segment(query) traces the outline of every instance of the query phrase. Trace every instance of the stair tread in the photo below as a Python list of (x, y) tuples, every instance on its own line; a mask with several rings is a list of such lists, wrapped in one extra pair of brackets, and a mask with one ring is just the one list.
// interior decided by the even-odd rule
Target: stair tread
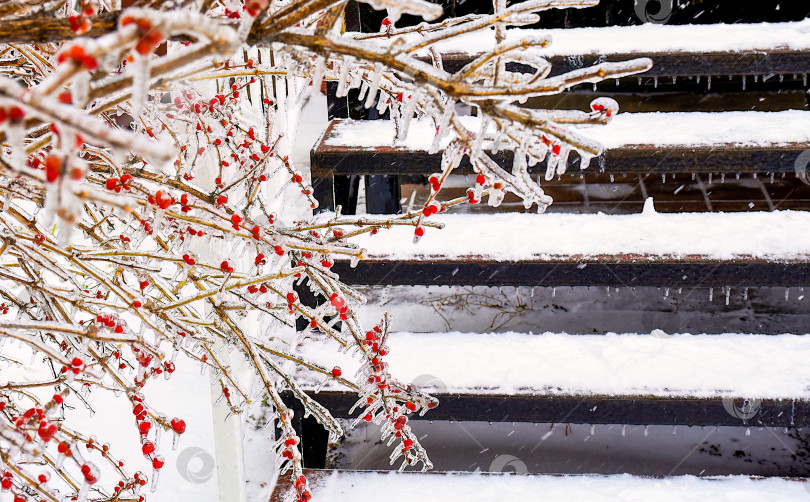
[[(611, 475), (525, 475), (466, 473), (405, 473), (370, 471), (331, 471), (305, 470), (310, 487), (320, 499), (334, 501), (373, 500), (383, 493), (390, 502), (404, 502), (416, 499), (468, 502), (502, 500), (556, 500), (570, 502), (594, 502), (605, 501), (642, 502), (655, 501), (701, 502), (705, 500), (734, 502), (767, 500), (771, 502), (793, 502), (808, 497), (806, 479), (756, 478), (741, 475), (716, 477), (677, 476), (661, 478), (640, 477), (627, 474)], [(519, 459), (504, 455), (504, 462), (514, 462), (504, 467), (508, 471), (521, 468)], [(289, 484), (282, 481), (276, 491), (273, 501), (281, 500)]]
[(417, 243), (413, 243), (413, 227), (396, 226), (372, 236), (367, 234), (356, 237), (354, 243), (365, 249), (364, 260), (414, 260), (439, 262), (474, 261), (517, 262), (521, 261), (623, 263), (651, 263), (657, 261), (703, 262), (707, 261), (762, 260), (771, 262), (796, 263), (805, 261), (810, 254), (810, 234), (804, 231), (810, 224), (810, 213), (799, 211), (783, 211), (736, 213), (656, 213), (648, 205), (643, 213), (626, 215), (550, 213), (541, 215), (514, 213), (490, 214), (435, 214), (426, 220), (445, 224), (443, 229), (426, 228), (424, 237)]
[[(751, 335), (731, 334), (711, 335), (667, 334), (655, 331), (653, 336), (645, 334), (571, 335), (559, 333), (528, 334), (520, 333), (399, 333), (391, 333), (388, 343), (391, 352), (386, 358), (393, 372), (401, 381), (414, 382), (427, 391), (442, 394), (513, 395), (642, 397), (716, 399), (721, 398), (810, 399), (810, 369), (804, 355), (810, 351), (810, 337), (794, 335)], [(354, 374), (358, 367), (356, 359), (349, 354), (337, 354), (336, 342), (329, 340), (310, 340), (302, 350), (309, 359), (329, 366), (338, 363), (347, 375)], [(322, 386), (322, 390), (343, 389), (330, 382)]]
[[(507, 31), (506, 41), (514, 41), (529, 37), (550, 37), (552, 43), (546, 48), (541, 50), (541, 54), (549, 56), (580, 56), (584, 54), (597, 54), (601, 55), (622, 54), (698, 53), (768, 51), (802, 51), (810, 49), (810, 21), (804, 20), (798, 22), (682, 25), (648, 24), (636, 26), (623, 26), (553, 29), (516, 29)], [(496, 45), (494, 31), (489, 30), (462, 36), (437, 44), (437, 49), (444, 55), (456, 54), (475, 55), (489, 50)]]
[[(715, 112), (682, 112), (620, 113), (608, 125), (574, 128), (579, 133), (602, 144), (607, 150), (616, 149), (686, 148), (709, 149), (721, 146), (733, 146), (741, 148), (807, 147), (810, 143), (810, 111), (786, 110), (775, 112), (743, 111)], [(362, 151), (382, 148), (405, 151), (424, 152), (428, 150), (435, 134), (435, 125), (429, 121), (415, 120), (410, 124), (408, 137), (395, 143), (394, 121), (358, 121), (342, 119), (334, 120), (315, 150), (316, 154), (331, 150), (348, 151)], [(479, 131), (479, 117), (464, 116), (459, 118), (470, 130)], [(448, 134), (443, 141), (444, 146), (451, 140), (452, 134)]]

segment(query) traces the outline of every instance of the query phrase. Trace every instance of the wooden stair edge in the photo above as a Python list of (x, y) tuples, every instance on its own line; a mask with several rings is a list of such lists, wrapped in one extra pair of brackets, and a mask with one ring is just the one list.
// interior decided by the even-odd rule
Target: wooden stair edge
[[(439, 399), (439, 406), (421, 416), (412, 415), (411, 420), (431, 420), (554, 423), (702, 426), (779, 427), (804, 427), (810, 425), (810, 399), (754, 399), (750, 396), (736, 398), (726, 397), (671, 397), (632, 395), (616, 395), (514, 394), (513, 395), (440, 392), (431, 395)], [(327, 390), (318, 392), (308, 391), (310, 396), (324, 406), (337, 418), (355, 418), (359, 411), (352, 415), (349, 411), (359, 399), (355, 392)], [(740, 412), (744, 398), (756, 403), (755, 409)]]

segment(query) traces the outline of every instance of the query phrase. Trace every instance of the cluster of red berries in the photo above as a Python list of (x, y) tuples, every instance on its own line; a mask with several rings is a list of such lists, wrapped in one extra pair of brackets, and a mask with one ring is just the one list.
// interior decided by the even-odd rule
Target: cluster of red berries
[(295, 483), (295, 487), (298, 495), (297, 502), (308, 502), (312, 497), (311, 493), (307, 487), (307, 480), (305, 476), (301, 475), (296, 479)]
[(132, 175), (128, 174), (123, 174), (120, 179), (116, 177), (109, 178), (105, 181), (105, 185), (106, 189), (119, 193), (123, 190), (130, 190), (133, 179)]
[(284, 449), (282, 452), (282, 457), (288, 459), (293, 459), (294, 455), (293, 451), (295, 448), (298, 441), (297, 437), (293, 436), (288, 436), (284, 442)]
[(21, 108), (17, 106), (11, 106), (9, 107), (0, 107), (0, 124), (8, 121), (13, 124), (18, 124), (24, 119), (26, 115), (25, 111)]
[[(117, 494), (124, 491), (129, 490), (139, 489), (141, 487), (146, 485), (147, 481), (146, 477), (139, 471), (135, 473), (132, 480), (122, 481), (124, 480), (119, 481), (117, 485), (112, 490)], [(142, 502), (144, 499), (143, 495), (139, 498), (139, 502)]]
[(138, 29), (139, 39), (135, 46), (135, 51), (139, 54), (143, 56), (149, 55), (154, 49), (164, 41), (164, 35), (162, 31), (153, 26), (151, 22), (147, 19), (136, 19), (130, 16), (123, 16), (120, 21), (120, 26), (136, 25)]
[(84, 48), (81, 44), (74, 43), (61, 50), (57, 56), (57, 63), (62, 64), (68, 61), (88, 71), (92, 71), (98, 68), (98, 62), (94, 57), (86, 53)]
[(248, 292), (252, 293), (253, 294), (257, 293), (262, 294), (266, 293), (268, 290), (267, 286), (265, 284), (261, 284), (261, 285), (257, 287), (256, 285), (249, 285), (247, 288)]
[(66, 373), (70, 372), (75, 375), (79, 374), (85, 366), (84, 361), (78, 357), (74, 357), (70, 362), (70, 366), (62, 366), (61, 373)]
[(296, 293), (294, 292), (288, 292), (286, 298), (287, 298), (288, 306), (289, 313), (294, 313), (294, 304), (298, 301), (298, 297)]
[(332, 306), (336, 309), (339, 315), (341, 320), (345, 321), (348, 319), (349, 307), (345, 299), (341, 298), (337, 293), (333, 293), (330, 297), (330, 302)]
[(72, 30), (78, 35), (82, 35), (88, 32), (92, 26), (90, 17), (96, 15), (97, 11), (95, 2), (85, 0), (81, 2), (79, 9), (79, 13), (69, 16), (68, 20)]
[(442, 206), (437, 201), (433, 201), (423, 209), (423, 216), (428, 217), (439, 212), (442, 212), (443, 210)]
[(167, 191), (158, 190), (154, 196), (150, 195), (147, 198), (147, 202), (152, 205), (155, 205), (159, 208), (164, 210), (176, 203), (176, 201), (173, 195)]
[(120, 334), (124, 332), (124, 325), (118, 322), (118, 316), (115, 314), (98, 314), (96, 318), (96, 322), (108, 328), (113, 330), (115, 333)]
[(3, 491), (7, 491), (11, 489), (13, 485), (13, 474), (7, 470), (3, 472), (2, 480), (0, 480), (0, 487)]
[(93, 464), (89, 462), (84, 462), (81, 467), (81, 472), (85, 483), (89, 485), (93, 485), (98, 482), (99, 472), (97, 467)]
[(438, 192), (441, 188), (441, 183), (438, 175), (435, 174), (430, 176), (428, 180), (431, 186), (431, 190), (434, 192)]
[(604, 110), (606, 117), (611, 117), (613, 113), (613, 110), (608, 108), (607, 110), (606, 110), (604, 105), (600, 104), (592, 104), (591, 106), (594, 111), (603, 112)]

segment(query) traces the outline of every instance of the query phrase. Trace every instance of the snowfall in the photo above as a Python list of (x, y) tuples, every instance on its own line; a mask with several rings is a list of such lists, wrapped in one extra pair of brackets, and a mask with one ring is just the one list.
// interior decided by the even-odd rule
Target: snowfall
[[(429, 391), (502, 394), (619, 395), (810, 399), (810, 338), (791, 334), (741, 336), (736, 333), (690, 334), (651, 328), (646, 332), (572, 336), (538, 327), (522, 332), (472, 333), (453, 331), (440, 333), (408, 331), (422, 321), (406, 311), (390, 341), (390, 370), (403, 381), (426, 380)], [(363, 236), (355, 241), (373, 259), (428, 259), (486, 257), (503, 261), (595, 257), (629, 253), (650, 259), (698, 257), (731, 260), (743, 257), (779, 261), (806, 260), (810, 253), (810, 213), (780, 210), (766, 213), (658, 214), (651, 199), (640, 214), (619, 216), (558, 214), (438, 215), (431, 220), (444, 224), (443, 230), (429, 228), (419, 244), (412, 243), (412, 228), (395, 228), (373, 237)], [(777, 479), (754, 479), (747, 475), (712, 478), (682, 476), (660, 479), (622, 474), (610, 476), (531, 476), (454, 473), (429, 475), (362, 472), (321, 477), (314, 485), (316, 501), (386, 500), (471, 501), (513, 500), (598, 501), (810, 501), (806, 482)], [(247, 411), (241, 429), (233, 416), (222, 426), (225, 412), (199, 397), (211, 394), (210, 376), (197, 365), (179, 362), (172, 380), (154, 384), (154, 405), (169, 415), (183, 416), (189, 426), (175, 450), (163, 449), (168, 467), (161, 472), (158, 492), (147, 498), (154, 502), (220, 501), (220, 480), (212, 462), (244, 454), (247, 500), (269, 501), (275, 480), (271, 430), (260, 406)], [(583, 130), (584, 134), (610, 148), (644, 145), (705, 145), (768, 146), (810, 142), (810, 112), (660, 113), (619, 115), (608, 127)], [(810, 21), (773, 26), (641, 26), (630, 31), (622, 28), (550, 30), (537, 34), (552, 36), (548, 55), (636, 53), (641, 39), (645, 53), (714, 50), (810, 50)], [(316, 93), (306, 106), (296, 136), (295, 165), (307, 173), (311, 149), (327, 125), (325, 98)], [(330, 145), (362, 149), (392, 144), (394, 133), (390, 123), (346, 124), (328, 141)], [(131, 468), (150, 473), (134, 430), (101, 430), (96, 435), (124, 457), (137, 459)], [(307, 356), (328, 366), (338, 364), (351, 375), (358, 365), (349, 354), (336, 353), (330, 341), (314, 341), (304, 350)], [(426, 150), (432, 140), (430, 123), (413, 123), (409, 137), (395, 147)], [(112, 423), (129, 423), (129, 405), (111, 397), (102, 413)], [(486, 36), (455, 41), (443, 50), (470, 54), (493, 43)], [(387, 452), (375, 435), (362, 431), (352, 437)], [(372, 305), (362, 315), (371, 318), (384, 308)], [(71, 414), (90, 420), (88, 411), (76, 408)], [(310, 388), (330, 388), (324, 382), (309, 380)], [(307, 210), (292, 208), (290, 220)]]

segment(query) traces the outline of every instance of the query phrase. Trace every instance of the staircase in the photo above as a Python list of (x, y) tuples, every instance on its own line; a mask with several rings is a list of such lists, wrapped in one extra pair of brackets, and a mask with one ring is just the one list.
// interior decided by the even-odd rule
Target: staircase
[[(609, 149), (586, 166), (571, 158), (567, 170), (542, 185), (555, 201), (546, 214), (526, 214), (518, 200), (507, 198), (502, 207), (468, 206), (429, 218), (445, 228), (428, 228), (418, 245), (411, 243), (413, 228), (396, 228), (356, 241), (368, 251), (357, 267), (338, 261), (332, 270), (373, 298), (363, 314), (373, 321), (381, 310), (393, 309), (397, 331), (390, 338), (392, 372), (437, 396), (441, 405), (410, 422), (437, 464), (431, 473), (383, 472), (388, 452), (374, 431), (358, 427), (342, 445), (326, 445), (326, 435), (311, 418), (300, 421), (309, 484), (323, 500), (361, 500), (385, 493), (386, 500), (492, 500), (510, 498), (570, 501), (619, 500), (810, 500), (807, 429), (810, 416), (810, 342), (802, 328), (810, 319), (810, 301), (803, 288), (810, 286), (810, 187), (802, 157), (810, 148), (807, 75), (810, 71), (810, 22), (797, 7), (767, 14), (772, 25), (721, 24), (751, 19), (720, 2), (701, 19), (696, 10), (703, 2), (681, 0), (670, 24), (634, 26), (618, 2), (549, 19), (540, 32), (552, 35), (554, 74), (599, 62), (647, 56), (655, 63), (650, 73), (571, 89), (562, 96), (534, 100), (528, 106), (583, 108), (597, 95), (617, 99), (623, 111), (610, 126), (589, 132)], [(441, 154), (430, 154), (431, 124), (413, 124), (407, 141), (392, 145), (393, 129), (385, 120), (372, 120), (352, 96), (339, 100), (328, 82), (330, 123), (311, 155), (313, 185), (322, 208), (350, 214), (383, 214), (420, 209), (430, 193), (428, 177), (439, 170)], [(353, 393), (313, 381), (308, 388), (337, 418), (352, 419)], [(476, 182), (470, 166), (464, 164), (442, 189), (442, 200), (461, 195)], [(475, 44), (442, 48), (446, 68), (460, 67), (475, 55)], [(307, 358), (333, 365), (337, 349), (326, 340), (308, 343)], [(488, 451), (481, 430), (517, 437), (508, 451)], [(460, 330), (464, 317), (481, 318), (493, 314), (491, 329)], [(374, 29), (375, 14), (360, 6), (354, 28)], [(350, 375), (357, 366), (348, 354), (338, 364)], [(700, 26), (684, 26), (684, 11), (692, 14)], [(282, 482), (273, 497), (280, 501), (286, 487)], [(500, 163), (508, 168), (512, 157), (505, 152)], [(572, 326), (553, 333), (547, 325)]]

